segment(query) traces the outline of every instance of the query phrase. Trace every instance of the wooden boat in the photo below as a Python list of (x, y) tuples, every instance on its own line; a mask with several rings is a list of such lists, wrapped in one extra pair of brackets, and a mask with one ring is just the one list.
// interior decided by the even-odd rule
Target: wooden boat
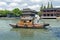
[(20, 21), (16, 24), (8, 24), (10, 25), (14, 28), (47, 28), (45, 27), (50, 25), (48, 24), (42, 24), (38, 23), (39, 21), (38, 20), (40, 19), (39, 15), (36, 14), (39, 13), (33, 10), (28, 9), (24, 9), (22, 15), (20, 17)]
[(22, 26), (14, 24), (8, 24), (14, 28), (47, 28), (45, 27), (50, 25), (48, 24), (44, 24), (42, 25), (40, 24), (41, 25), (37, 24), (29, 26), (25, 25)]

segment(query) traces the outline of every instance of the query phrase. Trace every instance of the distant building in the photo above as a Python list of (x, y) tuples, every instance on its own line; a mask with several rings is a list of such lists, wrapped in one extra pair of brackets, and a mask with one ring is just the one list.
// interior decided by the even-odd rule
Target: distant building
[(42, 16), (40, 17), (45, 18), (55, 18), (60, 16), (60, 8), (49, 8), (41, 10), (42, 12)]

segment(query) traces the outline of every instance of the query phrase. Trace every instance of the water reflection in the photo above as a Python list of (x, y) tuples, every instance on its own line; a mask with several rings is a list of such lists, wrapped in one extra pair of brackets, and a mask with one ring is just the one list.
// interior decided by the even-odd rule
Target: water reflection
[(33, 38), (34, 34), (34, 30), (28, 29), (19, 29), (15, 28), (14, 30), (14, 28), (10, 30), (16, 32), (20, 34), (21, 40), (23, 39), (30, 38), (28, 39)]
[[(48, 30), (45, 30), (45, 29), (20, 29), (20, 28), (14, 28), (10, 30), (18, 33), (18, 34), (20, 34), (20, 40), (36, 40), (41, 38), (43, 39), (44, 37), (43, 36), (47, 36), (47, 34), (49, 34)], [(44, 35), (43, 35), (44, 34)], [(45, 35), (46, 34), (46, 35)]]
[(15, 28), (15, 30), (13, 27), (12, 31), (19, 32), (22, 37), (25, 36), (23, 37), (28, 37), (29, 35), (29, 37), (33, 36), (34, 32), (33, 30), (29, 29), (19, 29)]
[(20, 31), (21, 35), (21, 37), (33, 37), (34, 35), (34, 31), (31, 31), (30, 29), (28, 30), (24, 30)]

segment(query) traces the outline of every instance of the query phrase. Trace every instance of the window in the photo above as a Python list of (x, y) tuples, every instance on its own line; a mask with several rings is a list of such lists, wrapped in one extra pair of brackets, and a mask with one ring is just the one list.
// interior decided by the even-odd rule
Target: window
[(56, 10), (53, 11), (56, 12)]
[(43, 14), (43, 16), (46, 16), (46, 14)]
[(49, 14), (46, 15), (49, 16)]
[(45, 10), (42, 12), (47, 12)]
[(30, 16), (35, 16), (35, 14), (30, 14)]
[(53, 14), (50, 15), (53, 16)]
[(56, 14), (53, 15), (56, 16)]
[(49, 10), (46, 11), (49, 12)]
[(31, 22), (31, 20), (28, 21)]
[(60, 10), (57, 10), (57, 12), (60, 12)]
[(60, 15), (59, 13), (57, 13), (57, 17), (59, 17)]
[(52, 12), (55, 10), (50, 10)]

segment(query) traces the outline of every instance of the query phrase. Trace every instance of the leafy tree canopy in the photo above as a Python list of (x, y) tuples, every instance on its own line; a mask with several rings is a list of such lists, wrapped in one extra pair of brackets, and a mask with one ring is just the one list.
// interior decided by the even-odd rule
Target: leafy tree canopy
[(20, 9), (16, 8), (11, 11), (15, 14), (13, 15), (19, 16), (23, 13), (22, 12)]

